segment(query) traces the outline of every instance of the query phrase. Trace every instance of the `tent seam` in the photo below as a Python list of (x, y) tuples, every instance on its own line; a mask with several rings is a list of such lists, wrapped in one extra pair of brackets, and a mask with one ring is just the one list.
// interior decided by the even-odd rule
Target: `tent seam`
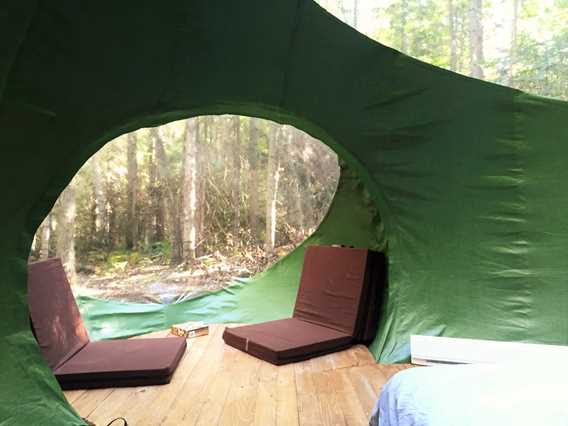
[(285, 101), (286, 99), (290, 84), (290, 78), (292, 67), (292, 56), (296, 46), (297, 42), (299, 29), (301, 21), (301, 10), (306, 0), (297, 0), (296, 4), (293, 28), (290, 35), (290, 40), (288, 48), (287, 57), (287, 61), (285, 65), (284, 74), (282, 84), (282, 89), (279, 104), (280, 108), (284, 108)]
[(29, 31), (32, 23), (36, 21), (39, 13), (39, 0), (31, 0), (35, 2), (35, 4), (33, 7), (33, 13), (30, 13), (21, 37), (19, 44), (7, 66), (4, 74), (4, 78), (0, 82), (0, 105), (2, 105), (4, 98), (4, 94), (8, 84), (12, 71), (14, 65), (20, 57), (24, 45), (25, 45), (29, 35)]
[(167, 94), (170, 82), (174, 80), (176, 64), (175, 58), (177, 57), (176, 53), (180, 50), (183, 45), (184, 38), (179, 36), (182, 31), (183, 24), (187, 24), (189, 13), (186, 7), (181, 14), (183, 19), (180, 19), (180, 26), (175, 30), (172, 44), (170, 50), (168, 70), (162, 83), (162, 88), (159, 93), (153, 107), (149, 109), (159, 111), (161, 110), (160, 106)]
[[(521, 143), (518, 162), (521, 177), (521, 184), (519, 187), (519, 194), (520, 200), (523, 206), (522, 213), (526, 223), (528, 212), (529, 204), (527, 200), (526, 191), (527, 179), (526, 162), (525, 158), (529, 154), (526, 152), (529, 148), (523, 137), (524, 131), (524, 116), (519, 98), (524, 94), (521, 92), (513, 92), (513, 112), (512, 116), (513, 132), (513, 139)], [(529, 244), (527, 232), (525, 225), (521, 225), (520, 235), (527, 239), (527, 251), (521, 254), (520, 258), (521, 264), (526, 272), (530, 272), (530, 263), (528, 258), (529, 254), (528, 246)], [(522, 324), (523, 332), (525, 336), (530, 329), (530, 313), (528, 310), (524, 315), (526, 321)], [(528, 298), (531, 296), (531, 285), (526, 281), (522, 288)], [(530, 305), (525, 307), (529, 309)], [(524, 314), (520, 311), (520, 315)]]

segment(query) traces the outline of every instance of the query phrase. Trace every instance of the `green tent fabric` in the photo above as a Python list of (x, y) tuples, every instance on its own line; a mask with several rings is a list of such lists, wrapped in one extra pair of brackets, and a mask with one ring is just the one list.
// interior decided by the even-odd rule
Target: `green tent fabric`
[[(313, 239), (328, 243), (352, 238), (355, 243), (379, 248), (385, 242), (390, 260), (388, 293), (378, 336), (370, 348), (380, 362), (396, 362), (409, 358), (408, 337), (412, 333), (563, 344), (568, 344), (568, 214), (568, 195), (563, 184), (568, 178), (568, 105), (457, 75), (416, 61), (368, 39), (326, 13), (311, 0), (183, 0), (123, 2), (52, 0), (3, 0), (0, 11), (0, 171), (2, 206), (0, 213), (1, 348), (0, 424), (83, 425), (63, 396), (41, 357), (30, 330), (25, 295), (26, 261), (34, 232), (79, 167), (106, 142), (125, 132), (195, 115), (231, 113), (266, 118), (295, 126), (330, 145), (360, 179), (373, 206), (367, 213), (347, 214), (352, 206), (365, 205), (362, 188), (336, 199), (326, 223)], [(255, 314), (254, 300), (266, 284), (284, 299), (278, 317), (289, 310), (294, 286), (280, 289), (278, 283), (297, 275), (301, 251), (236, 293), (230, 309), (244, 308), (242, 318), (259, 321), (269, 316), (261, 309)], [(228, 304), (228, 295), (216, 294), (191, 303), (197, 309), (212, 310), (212, 319), (221, 318), (213, 303)]]

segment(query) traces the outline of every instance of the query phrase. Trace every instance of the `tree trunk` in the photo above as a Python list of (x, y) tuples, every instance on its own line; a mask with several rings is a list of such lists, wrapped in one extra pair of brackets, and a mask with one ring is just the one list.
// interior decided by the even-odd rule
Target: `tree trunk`
[(106, 192), (99, 161), (96, 153), (91, 160), (91, 169), (95, 202), (95, 234), (99, 244), (106, 247), (108, 243), (108, 224), (107, 201)]
[(358, 27), (358, 23), (359, 7), (358, 0), (353, 0), (353, 28), (357, 29)]
[(482, 0), (469, 0), (469, 37), (470, 71), (470, 75), (475, 78), (484, 79), (483, 64), (484, 60), (483, 47), (483, 36), (482, 13)]
[(448, 15), (449, 19), (448, 22), (449, 26), (450, 48), (450, 69), (453, 71), (457, 71), (457, 42), (456, 25), (456, 21), (455, 10), (453, 0), (448, 0)]
[(513, 0), (513, 12), (511, 32), (511, 41), (509, 57), (509, 63), (507, 81), (508, 86), (512, 86), (514, 82), (514, 66), (516, 62), (517, 47), (518, 29), (518, 16), (519, 12), (520, 0)]
[(303, 201), (304, 191), (303, 191), (299, 180), (297, 179), (294, 185), (295, 192), (296, 214), (295, 221), (297, 228), (297, 235), (299, 239), (303, 239), (305, 237), (306, 233), (305, 219)]
[(249, 224), (253, 241), (257, 242), (259, 237), (258, 220), (258, 206), (259, 202), (258, 185), (258, 131), (256, 118), (249, 118), (249, 140), (248, 151), (249, 173), (248, 185), (249, 199), (249, 210), (248, 214), (249, 218)]
[(61, 259), (68, 278), (71, 284), (76, 284), (76, 278), (75, 252), (74, 241), (75, 226), (76, 212), (76, 196), (75, 183), (71, 182), (61, 195), (58, 202), (60, 202), (57, 217), (57, 233), (56, 254)]
[(401, 0), (400, 8), (401, 6), (400, 15), (400, 50), (405, 53), (407, 53), (409, 48), (408, 43), (407, 25), (408, 15), (408, 0)]
[(280, 176), (280, 159), (278, 141), (280, 133), (280, 127), (274, 125), (271, 138), (269, 141), (269, 151), (267, 175), (267, 193), (266, 216), (266, 228), (265, 251), (271, 253), (274, 251), (276, 240), (277, 210), (277, 199)]
[(469, 19), (468, 15), (464, 13), (459, 13), (456, 7), (457, 3), (454, 3), (455, 38), (457, 47), (456, 60), (456, 71), (464, 73), (468, 66), (469, 59), (468, 54), (469, 35), (467, 30)]
[(41, 235), (39, 253), (39, 259), (44, 260), (48, 259), (49, 255), (49, 250), (51, 231), (51, 214), (48, 215), (44, 220), (41, 227)]
[(109, 247), (116, 247), (121, 240), (120, 238), (117, 238), (119, 234), (119, 229), (117, 215), (117, 206), (116, 199), (117, 197), (114, 191), (111, 188), (107, 194), (108, 205), (109, 209), (108, 214), (108, 222), (109, 232), (108, 237), (109, 243)]
[(294, 217), (293, 223), (296, 225), (298, 237), (302, 239), (305, 235), (305, 218), (303, 201), (304, 193), (301, 182), (302, 177), (298, 169), (305, 168), (308, 163), (303, 160), (303, 155), (304, 147), (302, 135), (297, 129), (291, 129), (288, 152), (294, 155), (289, 155), (290, 167), (293, 179), (293, 194), (291, 194), (291, 199), (293, 199), (295, 204)]
[(349, 17), (348, 8), (345, 7), (344, 0), (336, 0), (336, 5), (337, 9), (341, 15), (344, 22), (348, 23), (349, 19)]
[[(303, 190), (308, 194), (314, 194), (315, 189), (313, 183), (313, 175), (312, 170), (318, 170), (322, 166), (318, 160), (320, 156), (316, 153), (314, 153), (310, 148), (311, 144), (313, 148), (314, 140), (304, 133), (301, 136), (303, 150), (302, 157), (304, 164), (308, 165), (306, 168), (307, 174)], [(308, 233), (317, 226), (314, 213), (314, 197), (309, 196), (304, 199), (303, 207), (304, 217), (304, 223)], [(327, 170), (323, 172), (325, 176), (331, 175)], [(315, 149), (320, 148), (316, 142)], [(320, 147), (323, 149), (326, 147)]]
[(127, 225), (126, 248), (132, 250), (136, 248), (138, 237), (138, 211), (137, 204), (138, 182), (137, 144), (137, 139), (135, 134), (132, 132), (128, 134), (127, 157), (127, 173), (128, 195)]
[(160, 238), (160, 223), (159, 219), (160, 213), (160, 208), (159, 191), (157, 181), (156, 146), (155, 139), (151, 130), (150, 133), (150, 149), (148, 177), (148, 194), (149, 198), (150, 222), (149, 224), (150, 228), (150, 243), (153, 243), (157, 241), (161, 241), (164, 238)]
[(158, 241), (164, 241), (165, 237), (165, 215), (166, 209), (164, 205), (165, 199), (164, 189), (165, 185), (160, 178), (159, 167), (158, 143), (159, 136), (156, 128), (152, 128), (150, 131), (150, 135), (152, 142), (152, 153), (150, 162), (151, 164), (150, 168), (149, 183), (151, 199), (152, 209), (153, 242)]
[[(28, 256), (28, 262), (30, 262), (34, 260), (39, 258), (39, 252), (38, 247), (37, 247), (39, 243), (38, 241), (40, 238), (40, 234), (39, 236), (37, 231), (33, 236), (31, 248), (30, 252)], [(38, 228), (38, 231), (40, 231), (40, 228)]]
[(196, 249), (198, 241), (197, 228), (198, 194), (199, 187), (198, 178), (198, 148), (199, 118), (187, 119), (183, 155), (183, 195), (182, 200), (183, 206), (182, 210), (183, 214), (183, 257), (186, 264), (189, 264), (196, 256)]
[(232, 177), (231, 171), (232, 165), (231, 150), (226, 149), (227, 142), (231, 140), (232, 128), (232, 123), (230, 117), (223, 117), (220, 122), (221, 126), (220, 133), (221, 133), (220, 142), (221, 153), (223, 164), (223, 182), (228, 182), (226, 181)]
[(157, 170), (157, 179), (160, 185), (160, 191), (163, 195), (162, 202), (162, 216), (167, 222), (166, 230), (170, 235), (170, 240), (172, 245), (171, 264), (176, 265), (183, 261), (182, 252), (182, 234), (180, 221), (177, 213), (179, 208), (169, 175), (168, 162), (163, 142), (160, 136), (157, 128), (151, 128), (151, 134), (155, 141)]
[[(197, 216), (196, 221), (197, 225), (197, 234), (203, 241), (204, 237), (205, 222), (206, 192), (207, 180), (210, 175), (210, 163), (209, 159), (210, 155), (210, 142), (209, 142), (211, 127), (211, 117), (200, 117), (199, 133), (200, 139), (197, 145), (197, 149), (199, 161), (198, 197), (197, 202)], [(204, 244), (198, 244), (196, 248), (196, 255), (199, 256), (203, 255)]]
[(231, 184), (231, 196), (234, 213), (233, 230), (232, 230), (234, 242), (238, 242), (239, 238), (241, 213), (240, 205), (241, 193), (240, 189), (241, 187), (241, 152), (240, 129), (240, 116), (233, 116), (233, 130), (235, 137), (233, 144), (233, 178)]

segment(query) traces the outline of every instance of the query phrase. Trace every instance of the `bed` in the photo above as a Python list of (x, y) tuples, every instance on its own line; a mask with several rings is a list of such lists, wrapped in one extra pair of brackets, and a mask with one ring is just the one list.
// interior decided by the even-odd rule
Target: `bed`
[(454, 365), (413, 368), (399, 372), (388, 381), (383, 388), (370, 420), (371, 426), (443, 426), (458, 425), (462, 426), (484, 425), (547, 426), (568, 425), (568, 367), (565, 363), (555, 362), (482, 365)]

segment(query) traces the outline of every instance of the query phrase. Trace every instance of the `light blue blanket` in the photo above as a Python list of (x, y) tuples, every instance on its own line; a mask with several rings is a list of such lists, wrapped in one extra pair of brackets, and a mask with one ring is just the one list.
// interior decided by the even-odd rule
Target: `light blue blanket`
[(503, 426), (507, 425), (522, 426), (568, 426), (568, 363), (544, 362), (540, 363), (503, 365), (468, 365), (421, 367), (401, 371), (391, 378), (383, 388), (370, 421), (371, 425), (390, 426)]

